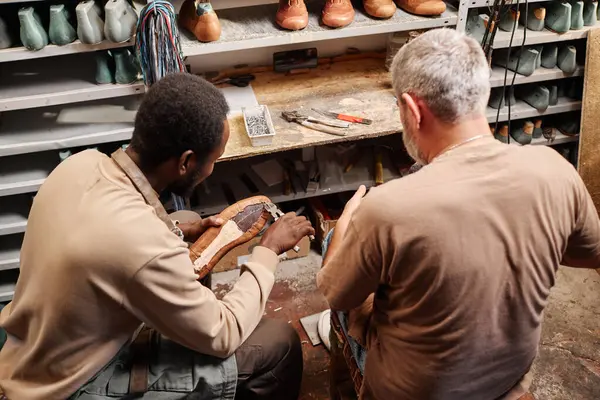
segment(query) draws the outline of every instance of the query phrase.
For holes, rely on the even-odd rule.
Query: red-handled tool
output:
[[[368,125],[372,124],[372,120],[364,118],[347,115],[333,112],[320,110],[318,109],[312,108],[312,110],[322,115],[327,116],[332,118],[349,122],[354,123],[358,123]]]

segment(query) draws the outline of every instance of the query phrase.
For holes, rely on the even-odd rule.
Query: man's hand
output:
[[[187,223],[182,223],[177,226],[183,231],[185,241],[194,243],[208,228],[213,227],[219,227],[225,222],[221,219],[216,216],[212,216],[195,222]]]
[[[260,245],[269,249],[279,255],[291,249],[305,236],[310,235],[314,235],[315,231],[310,222],[304,216],[297,216],[292,212],[286,214],[280,218],[272,225],[267,230],[261,238]]]
[[[342,238],[344,236],[346,228],[347,228],[353,215],[356,211],[361,203],[366,193],[366,187],[363,185],[361,185],[350,200],[346,204],[342,213],[336,224],[335,230],[340,232]]]

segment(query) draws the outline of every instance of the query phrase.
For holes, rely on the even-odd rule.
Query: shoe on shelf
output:
[[[512,32],[515,27],[518,26],[518,23],[520,15],[520,11],[510,8],[501,15],[498,24],[498,28],[504,31],[508,32]]]
[[[397,8],[393,0],[363,0],[363,5],[366,13],[372,17],[377,18],[384,19],[391,18],[396,12]]]
[[[541,56],[541,66],[545,68],[552,69],[556,67],[557,65],[558,47],[556,43],[544,44]]]
[[[181,7],[178,16],[179,23],[196,37],[199,42],[213,42],[219,40],[221,32],[221,24],[209,1],[185,0]]]
[[[598,19],[598,0],[592,1],[588,0],[584,2],[583,19],[585,26],[593,26],[597,23]]]
[[[576,1],[570,1],[571,7],[571,23],[570,30],[578,30],[584,28],[583,10],[584,12],[584,2],[581,0]]]
[[[577,67],[576,60],[576,47],[568,45],[564,45],[559,48],[557,59],[557,64],[560,69],[564,72],[568,74],[574,73]]]
[[[557,124],[556,128],[563,134],[567,136],[575,136],[579,135],[580,129],[580,124],[578,118],[561,118]]]
[[[121,43],[130,40],[135,34],[138,18],[136,12],[127,0],[110,0],[105,7],[105,24],[104,29],[105,37],[110,41],[116,43]],[[210,5],[210,3],[203,3]]]
[[[542,125],[542,121],[541,119],[537,119],[533,121],[534,127],[533,133],[532,134],[532,138],[537,139],[542,137],[543,133]]]
[[[549,105],[550,96],[550,92],[548,88],[542,85],[534,84],[536,85],[528,85],[521,87],[518,93],[518,97],[524,101],[531,106],[540,111],[543,111],[547,109]]]
[[[43,49],[49,42],[48,36],[42,25],[40,17],[35,11],[33,7],[27,7],[19,9],[18,14],[20,25],[20,36],[23,46],[32,51],[37,51]]]
[[[547,10],[545,22],[546,28],[557,33],[565,33],[569,31],[571,27],[571,13],[572,9],[571,4],[565,1],[553,1],[548,3],[547,4]]]
[[[322,23],[331,28],[340,28],[348,25],[354,21],[355,12],[351,0],[326,0],[322,13]]]
[[[114,57],[115,67],[115,82],[119,84],[130,84],[138,80],[139,71],[135,56],[127,49],[116,49],[110,50]]]
[[[526,16],[523,8],[521,15],[521,24],[527,27],[527,29],[534,31],[539,31],[543,30],[545,25],[546,9],[542,7],[534,7],[530,6],[528,9],[528,13]]]
[[[0,49],[3,49],[11,47],[13,41],[11,35],[7,26],[5,22],[1,16],[0,17]]]
[[[549,85],[548,88],[550,93],[549,94],[549,105],[557,105],[558,103],[558,86],[556,85]]]
[[[281,28],[294,31],[304,29],[308,24],[308,12],[304,0],[279,0],[279,6],[276,15],[276,22]]]
[[[535,45],[531,47],[538,52],[538,56],[537,56],[535,65],[535,69],[537,69],[541,67],[541,61],[543,49],[543,45]]]
[[[79,3],[76,8],[77,26],[77,34],[80,41],[85,44],[98,44],[104,40],[104,22],[101,16],[102,14],[101,10],[95,2],[94,0],[87,0]]]
[[[576,100],[581,100],[583,95],[583,79],[572,79],[569,81],[565,82],[565,95],[570,98]]]
[[[531,143],[533,133],[534,129],[534,124],[530,121],[525,121],[522,126],[513,128],[514,129],[510,132],[510,136],[518,143],[522,145],[526,145]]]
[[[115,79],[114,75],[115,65],[114,66],[115,61],[108,51],[99,51],[95,53],[96,63],[96,74],[95,79],[97,84],[110,84],[115,83]]]
[[[56,5],[51,5],[50,8],[49,36],[50,42],[56,45],[61,46],[72,43],[77,37],[77,33],[69,21],[69,14],[64,4],[58,4]]]
[[[514,94],[514,89],[497,87],[498,88],[492,88],[490,95],[490,97],[488,102],[488,106],[494,109],[502,108],[510,104],[511,106],[515,105],[516,101]],[[501,101],[504,103],[501,106]]]
[[[475,39],[481,44],[486,31],[493,31],[494,24],[492,20],[491,27],[487,28],[490,24],[490,19],[489,15],[485,14],[479,14],[473,13],[469,15],[466,24],[465,31],[467,35]],[[488,37],[492,37],[489,34]]]
[[[497,50],[494,59],[496,64],[525,76],[531,76],[535,70],[538,61],[539,53],[536,49],[531,47],[529,48],[519,49],[511,51],[510,49],[505,49]],[[507,63],[507,57],[510,53],[510,56]],[[518,70],[517,67],[517,62],[518,64]]]
[[[441,0],[395,0],[398,7],[407,12],[412,14],[424,16],[433,16],[440,15],[446,11],[446,3]]]
[[[504,124],[494,133],[494,137],[501,142],[507,144],[509,143],[508,136],[509,132],[508,131],[508,124]]]

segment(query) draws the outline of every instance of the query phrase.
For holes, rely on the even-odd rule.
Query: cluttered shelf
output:
[[[576,100],[568,98],[558,98],[558,104],[548,106],[547,110],[541,111],[518,99],[515,105],[511,106],[510,113],[510,119],[514,120],[539,116],[549,115],[571,111],[581,110],[582,104],[581,100]],[[499,116],[497,111],[499,110],[488,107],[486,112],[487,118],[490,123],[496,122],[497,115],[498,115],[498,122],[508,121],[509,117],[509,108],[506,106],[500,110]]]
[[[133,95],[144,93],[145,89],[143,82],[137,82],[129,84],[97,84],[95,78],[97,66],[93,57],[85,56],[68,56],[57,59],[50,59],[33,62],[28,61],[4,64],[0,64],[0,112],[49,106]]]
[[[561,79],[579,76],[583,76],[584,70],[584,66],[578,66],[574,72],[570,74],[564,72],[557,67],[549,69],[543,68],[539,68],[534,71],[532,75],[526,76],[517,73],[514,84],[517,85],[521,84],[545,81]],[[497,87],[504,86],[505,73],[506,69],[503,67],[495,66],[492,68],[490,80],[491,87]],[[507,76],[507,85],[511,85],[514,72],[509,70]]]
[[[339,29],[333,29],[322,25],[320,21],[323,4],[319,2],[308,2],[307,6],[309,14],[309,24],[304,30],[290,32],[276,26],[275,19],[277,4],[271,4],[252,7],[235,8],[219,11],[218,16],[222,26],[222,32],[219,40],[211,43],[201,43],[187,30],[180,28],[182,50],[185,56],[193,56],[248,49],[319,41],[413,30],[457,25],[457,10],[450,5],[440,17],[425,17],[410,14],[402,10],[398,9],[392,18],[384,20],[375,19],[369,16],[360,8],[355,9],[356,14],[354,20],[349,26]]]
[[[573,40],[586,38],[589,30],[600,27],[600,23],[595,24],[597,25],[587,26],[577,30],[570,30],[565,33],[557,33],[545,28],[540,31],[527,30],[525,45],[529,45]],[[498,30],[494,39],[493,48],[496,49],[511,47],[511,38],[512,32]],[[512,42],[512,47],[517,47],[522,45],[524,33],[524,27],[520,25],[516,30]]]
[[[356,190],[361,184],[370,187],[375,185],[376,151],[381,159],[382,182],[386,182],[401,176],[400,170],[410,168],[410,162],[399,162],[407,155],[391,151],[392,147],[379,142],[372,144],[347,144],[318,147],[315,151],[315,158],[310,161],[302,161],[299,152],[290,152],[253,159],[245,159],[217,165],[214,174],[198,187],[195,194],[197,201],[193,208],[202,216],[210,215],[220,212],[229,205],[241,199],[260,194],[268,196],[273,202],[277,203],[309,198],[323,195]],[[318,178],[313,177],[317,170]]]
[[[492,6],[494,4],[494,0],[471,0],[467,1],[460,5],[469,8],[475,8]],[[525,3],[525,0],[506,0],[506,5],[516,4],[518,3],[522,5]],[[540,2],[549,1],[547,0],[528,0],[527,2],[530,4]]]

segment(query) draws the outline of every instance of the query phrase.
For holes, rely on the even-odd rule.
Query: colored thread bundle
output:
[[[143,75],[144,82],[148,87],[157,82],[163,77],[171,73],[186,71],[181,48],[174,7],[169,1],[155,0],[145,6],[142,10],[137,24],[136,49]]]

